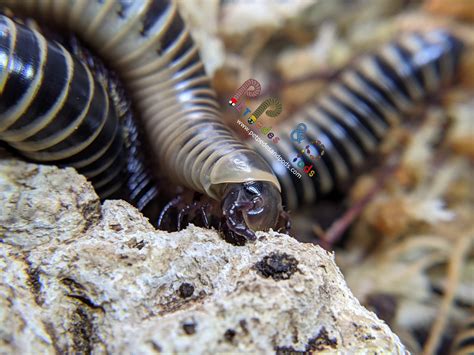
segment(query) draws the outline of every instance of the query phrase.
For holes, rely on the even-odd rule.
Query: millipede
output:
[[[102,66],[94,57],[78,44],[74,37],[69,40],[62,39],[68,49],[55,41],[47,40],[42,34],[12,20],[5,16],[0,16],[2,48],[10,54],[2,63],[2,91],[0,127],[0,138],[25,157],[35,161],[73,167],[88,178],[101,198],[125,197],[142,210],[156,196],[157,190],[145,165],[137,127],[124,93],[117,84],[117,79]],[[26,70],[32,74],[30,83],[23,75]],[[127,196],[119,193],[126,186],[129,192]],[[127,179],[123,177],[122,172],[127,172]]]
[[[257,145],[254,150],[238,140],[220,118],[219,106],[196,47],[173,1],[157,0],[130,1],[126,0],[30,0],[26,1],[0,0],[0,6],[71,32],[79,37],[121,79],[137,112],[152,153],[159,163],[153,166],[153,174],[165,173],[174,181],[221,202],[222,212],[229,230],[249,240],[256,239],[254,231],[273,228],[284,214],[281,199],[291,209],[315,201],[318,196],[328,193],[350,176],[350,172],[373,151],[390,124],[396,122],[414,104],[454,79],[461,47],[461,42],[447,32],[439,31],[407,35],[383,48],[375,54],[366,56],[342,75],[315,104],[309,105],[280,127],[281,132],[298,122],[306,122],[308,139],[321,141],[327,151],[317,165],[319,178],[297,180]],[[137,204],[144,206],[156,193],[151,176],[143,166],[131,168],[123,132],[127,128],[112,107],[118,103],[108,98],[106,87],[94,78],[90,71],[59,44],[45,38],[35,30],[16,24],[6,16],[1,16],[0,83],[2,90],[0,121],[0,138],[24,156],[35,161],[74,166],[91,180],[102,197],[108,197],[125,184],[123,169],[135,169],[132,193]],[[275,147],[289,162],[297,147],[289,139],[284,139]],[[128,127],[133,140],[137,140],[136,129]],[[309,163],[308,153],[301,158]],[[135,155],[141,148],[132,148]]]
[[[52,41],[48,41],[39,33],[21,25],[17,25],[6,16],[0,16],[1,48],[4,55],[1,65],[2,76],[1,80],[2,92],[0,115],[0,138],[28,158],[40,162],[45,161],[72,166],[91,180],[100,195],[107,197],[120,187],[122,180],[119,174],[123,167],[123,140],[120,134],[117,116],[103,84],[94,79],[87,67],[71,55],[61,46]]]
[[[453,354],[458,355],[469,355],[474,353],[474,317],[472,314],[466,321],[463,327],[455,338],[452,346],[452,350]]]
[[[215,94],[206,75],[196,47],[178,13],[176,2],[159,0],[127,1],[123,0],[83,1],[21,1],[1,0],[0,5],[14,12],[53,24],[76,35],[120,77],[138,113],[153,154],[160,163],[152,166],[158,175],[162,169],[174,181],[222,202],[222,211],[229,229],[239,235],[248,239],[256,239],[253,231],[274,227],[282,211],[279,183],[268,164],[255,152],[237,140],[232,131],[221,122]],[[1,139],[28,158],[37,161],[73,166],[90,178],[104,198],[110,196],[108,191],[101,192],[100,188],[116,190],[124,183],[123,173],[124,147],[120,126],[102,86],[94,81],[90,72],[54,42],[46,41],[37,31],[17,25],[6,16],[2,16],[1,75],[3,112],[0,117]],[[74,113],[61,112],[62,108],[78,111]],[[74,94],[71,87],[77,87],[79,93]]]
[[[413,107],[446,86],[455,81],[463,46],[461,41],[445,30],[438,29],[421,33],[408,33],[382,47],[376,52],[362,56],[350,67],[341,72],[337,80],[329,84],[322,95],[313,102],[308,104],[289,119],[274,130],[282,139],[272,147],[296,168],[299,159],[292,159],[298,151],[297,158],[303,159],[305,165],[315,164],[318,176],[317,180],[304,175],[300,180],[291,174],[265,150],[255,143],[254,148],[270,163],[282,186],[283,201],[287,208],[292,209],[308,204],[314,204],[321,196],[327,196],[349,180],[353,171],[362,166],[367,157],[374,152],[389,127],[399,122],[404,115],[408,115]],[[304,122],[307,126],[306,136],[309,141],[318,141],[324,145],[324,155],[301,149],[290,137],[289,133],[298,122]],[[319,158],[316,162],[309,158],[313,155]]]

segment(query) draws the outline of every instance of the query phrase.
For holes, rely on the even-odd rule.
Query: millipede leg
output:
[[[241,201],[239,202],[234,202],[231,207],[224,211],[224,214],[226,218],[226,223],[230,230],[239,235],[244,236],[248,240],[256,240],[256,236],[254,232],[249,229],[245,222],[242,211],[249,210],[253,206],[251,202],[245,201]]]
[[[182,197],[183,196],[179,195],[166,204],[159,216],[158,219],[157,223],[157,227],[161,229],[163,226],[163,222],[165,217],[171,208],[178,206],[182,201]]]
[[[210,228],[210,224],[209,220],[207,216],[209,207],[209,204],[206,203],[204,206],[202,206],[199,208],[200,210],[203,222],[206,228]]]
[[[277,224],[277,231],[280,232],[288,232],[291,228],[291,224],[290,215],[288,212],[284,211],[280,211],[279,218]]]

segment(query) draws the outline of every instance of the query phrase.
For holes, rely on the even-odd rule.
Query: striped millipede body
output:
[[[0,0],[0,5],[26,16],[52,23],[77,35],[111,68],[116,71],[123,81],[140,116],[153,154],[158,158],[160,169],[168,174],[174,181],[222,202],[222,210],[230,230],[249,239],[254,239],[255,235],[249,228],[256,230],[266,229],[275,225],[282,209],[279,183],[268,164],[255,152],[239,141],[219,118],[218,105],[199,57],[198,51],[177,11],[176,2],[161,0],[68,0]],[[94,183],[115,189],[110,180],[116,177],[117,186],[124,183],[120,180],[124,155],[120,127],[102,86],[95,82],[88,71],[55,44],[47,43],[35,32],[25,34],[6,17],[2,17],[2,98],[3,112],[0,118],[1,138],[24,155],[36,161],[71,164],[93,179],[89,172],[100,174],[99,169],[104,169],[104,179]],[[66,88],[90,86],[92,92],[92,82],[96,95],[83,95],[82,100],[91,99],[91,104],[72,105],[74,96],[68,95]],[[96,110],[94,115],[66,114],[60,116],[58,111],[69,106],[73,109],[80,110],[87,106],[89,111]],[[57,73],[47,72],[50,60]],[[29,56],[23,52],[26,48],[34,48]],[[42,112],[29,112],[30,107]],[[46,91],[47,98],[38,95]],[[66,102],[63,106],[53,104]]]
[[[156,189],[145,166],[140,141],[136,136],[138,130],[124,94],[117,85],[118,81],[94,57],[78,44],[75,38],[60,38],[64,45],[48,40],[39,32],[14,22],[5,16],[0,16],[1,46],[11,54],[2,58],[2,91],[0,129],[0,138],[30,160],[74,167],[91,181],[101,198],[124,197],[142,209],[156,194]],[[26,78],[22,74],[27,70],[32,74]],[[120,193],[127,190],[128,194]]]
[[[133,112],[131,103],[121,84],[119,79],[114,73],[107,69],[101,61],[77,41],[77,38],[73,36],[66,41],[72,52],[75,57],[79,57],[92,71],[94,76],[100,83],[104,83],[108,92],[108,97],[118,116],[121,130],[119,130],[123,137],[124,142],[123,147],[125,151],[125,161],[119,164],[124,165],[122,179],[122,186],[114,192],[114,196],[124,198],[142,211],[147,211],[147,204],[156,205],[154,200],[158,193],[158,184],[156,179],[150,170],[150,157],[146,156],[147,147],[143,139],[143,132]],[[157,206],[151,206],[152,209]]]
[[[306,106],[291,118],[283,123],[275,132],[282,140],[272,147],[297,169],[297,162],[292,162],[296,152],[302,149],[289,139],[289,133],[298,122],[305,122],[308,128],[306,134],[308,141],[319,140],[324,144],[325,154],[318,161],[311,160],[307,151],[303,157],[305,165],[313,165],[319,176],[311,178],[303,174],[302,178],[298,179],[258,144],[254,144],[255,149],[270,163],[282,186],[283,200],[286,206],[292,209],[302,205],[314,203],[319,196],[328,194],[347,182],[354,170],[362,165],[367,156],[375,151],[378,143],[391,125],[398,122],[403,116],[409,114],[414,105],[424,100],[455,79],[462,48],[461,42],[450,34],[442,30],[434,30],[424,33],[413,33],[402,35],[399,39],[384,46],[377,52],[360,58],[355,64],[342,72],[337,81],[331,83],[323,95],[315,102]]]
[[[471,315],[468,319],[459,333],[454,340],[452,348],[453,354],[458,355],[470,355],[474,354],[474,316]]]
[[[1,79],[2,94],[0,118],[0,138],[27,157],[36,161],[45,161],[72,166],[88,177],[101,195],[108,196],[122,184],[120,173],[123,167],[124,157],[123,142],[117,117],[103,85],[94,79],[90,71],[61,46],[53,42],[47,42],[42,35],[23,26],[17,25],[7,17],[0,17],[1,35],[0,39],[3,52],[12,53],[2,57],[1,70]],[[12,38],[16,38],[14,50]],[[28,76],[22,74],[28,70]]]

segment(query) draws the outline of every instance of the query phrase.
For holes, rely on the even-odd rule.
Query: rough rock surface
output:
[[[178,234],[156,231],[138,211],[123,201],[106,201],[102,207],[89,183],[72,169],[60,169],[4,159],[0,163],[0,353],[133,353],[178,352],[201,353],[231,352],[288,353],[292,351],[323,351],[345,353],[405,353],[404,348],[385,323],[361,306],[348,288],[331,254],[316,246],[300,243],[288,236],[272,232],[259,234],[259,241],[243,246],[234,246],[222,240],[216,232],[191,226]]]

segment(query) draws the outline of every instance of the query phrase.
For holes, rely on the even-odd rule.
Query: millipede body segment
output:
[[[452,347],[452,353],[455,355],[469,355],[474,353],[474,315],[471,315],[467,320],[464,325],[464,326],[457,335],[454,340]]]
[[[89,68],[75,58],[62,46],[53,41],[48,41],[38,32],[16,23],[5,16],[0,16],[0,45],[1,49],[0,66],[1,71],[0,130],[0,138],[26,157],[39,162],[46,162],[74,167],[88,178],[102,197],[109,197],[120,189],[124,181],[120,173],[125,165],[125,155],[123,147],[123,138],[115,109],[110,101],[103,83],[95,80]]]

